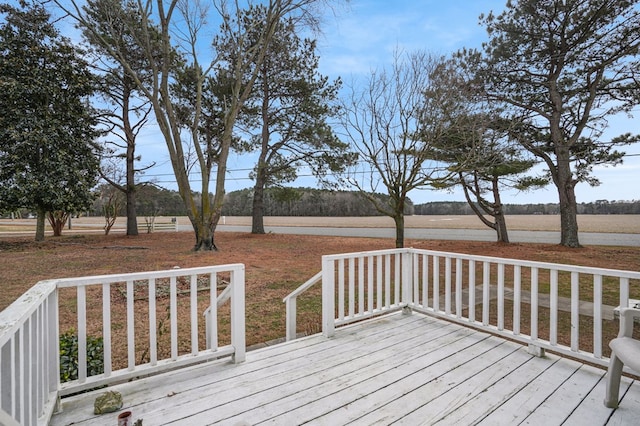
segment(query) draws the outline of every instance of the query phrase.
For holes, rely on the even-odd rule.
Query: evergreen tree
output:
[[[615,150],[616,146],[637,141],[637,137],[626,135],[607,141],[598,140],[607,126],[606,117],[622,111],[629,111],[638,103],[637,57],[640,44],[640,12],[637,0],[510,0],[503,14],[481,17],[481,22],[486,26],[490,39],[484,46],[483,61],[477,62],[479,52],[465,52],[471,68],[477,68],[479,80],[493,100],[506,104],[525,124],[511,133],[522,146],[537,157],[547,166],[550,178],[558,190],[561,221],[561,244],[570,247],[579,247],[575,186],[581,181],[597,186],[598,180],[591,175],[594,164],[620,164],[624,153]]]
[[[242,118],[254,135],[244,149],[258,153],[258,160],[252,175],[255,182],[253,194],[252,233],[264,234],[264,191],[267,186],[281,185],[295,180],[299,173],[299,168],[305,166],[311,170],[312,174],[322,181],[327,175],[342,172],[353,156],[347,153],[348,145],[340,141],[329,126],[328,119],[338,113],[334,102],[341,84],[340,79],[330,83],[328,78],[318,74],[318,57],[316,53],[316,41],[308,39],[302,39],[297,35],[295,22],[290,18],[279,23],[267,49],[267,55],[260,67],[251,97],[247,102]],[[266,20],[266,7],[260,7],[253,10],[254,15],[247,19]]]
[[[94,140],[97,135],[94,129],[96,121],[94,112],[87,102],[94,90],[94,79],[80,51],[58,33],[43,5],[23,1],[18,8],[7,4],[0,5],[0,12],[6,16],[0,27],[0,157],[0,209],[32,208],[37,212],[36,240],[44,240],[44,215],[49,212],[55,217],[61,217],[60,213],[76,212],[89,208],[92,201],[92,188],[96,185],[98,165]]]

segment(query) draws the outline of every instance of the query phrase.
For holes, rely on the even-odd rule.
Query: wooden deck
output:
[[[616,410],[604,408],[604,370],[553,355],[542,358],[531,357],[522,345],[444,321],[416,314],[411,315],[395,314],[339,329],[331,340],[317,335],[248,352],[246,362],[237,365],[221,360],[112,387],[123,394],[124,410],[132,411],[134,419],[143,419],[144,426],[168,424],[201,425],[214,423],[240,425],[265,423],[278,425],[313,424],[329,425],[350,424],[367,425],[374,424],[513,425],[517,424],[616,425],[638,424],[640,417],[640,384],[623,377],[621,406]],[[51,424],[99,425],[116,423],[117,413],[93,416],[93,400],[101,391],[68,398],[63,401],[63,412],[53,417]]]

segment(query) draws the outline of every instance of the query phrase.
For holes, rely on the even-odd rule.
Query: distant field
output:
[[[315,226],[338,227],[394,227],[392,219],[387,217],[265,217],[265,226],[304,226],[311,227]],[[579,215],[578,219],[580,232],[590,232],[640,234],[640,215]],[[477,217],[469,215],[441,216],[406,216],[406,228],[468,229],[482,229],[486,228]],[[537,231],[560,231],[560,218],[556,215],[514,215],[507,217],[508,228],[512,230]],[[17,220],[0,219],[0,233],[30,232],[35,230],[35,219]],[[72,219],[72,229],[79,232],[90,230],[98,233],[104,225],[104,219],[99,217]],[[220,225],[251,225],[251,217],[240,217],[226,216],[221,219]],[[112,229],[114,232],[124,229],[126,223],[125,217],[120,217]],[[178,225],[188,225],[190,221],[185,217],[178,217]],[[156,222],[170,222],[170,217],[157,217]],[[144,219],[139,219],[139,223],[144,223]]]

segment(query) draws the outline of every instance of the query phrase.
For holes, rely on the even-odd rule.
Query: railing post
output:
[[[402,291],[401,298],[403,309],[403,313],[407,314],[411,314],[411,306],[413,299],[413,249],[405,249],[402,253],[402,268],[401,275],[402,279],[401,290]]]
[[[239,267],[231,272],[231,332],[231,343],[235,351],[232,357],[232,362],[237,363],[244,362],[246,358],[245,317],[245,274],[244,265]]]
[[[297,297],[293,296],[286,299],[285,305],[286,307],[286,341],[294,340],[296,337],[296,330],[297,326],[296,322],[297,308]]]
[[[335,266],[334,261],[323,256],[322,263],[322,325],[323,335],[326,337],[333,337],[335,330]]]

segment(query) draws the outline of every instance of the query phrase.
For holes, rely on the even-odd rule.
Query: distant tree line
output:
[[[337,191],[324,189],[306,188],[267,188],[264,193],[264,216],[376,216],[383,215],[358,191]],[[253,190],[248,189],[231,192],[226,195],[222,214],[232,216],[250,216],[252,212]],[[381,203],[388,203],[389,196],[381,194],[373,194]],[[413,205],[409,200],[404,213],[410,215],[414,214]]]
[[[577,204],[577,210],[578,214],[640,214],[640,200],[626,201],[618,201],[598,200],[594,202],[582,203]],[[430,203],[419,204],[414,206],[414,214],[419,215],[470,215],[475,214],[467,202],[428,202]],[[505,204],[504,207],[505,214],[512,215],[530,215],[534,214],[551,215],[558,215],[560,210],[558,203],[538,203],[536,204]]]
[[[381,215],[369,201],[365,199],[359,191],[336,191],[312,188],[267,188],[265,195],[265,216],[332,216],[341,217],[376,216]],[[139,216],[186,216],[186,211],[178,192],[153,185],[144,185],[139,188],[136,205]],[[405,215],[470,215],[475,214],[467,202],[459,201],[439,201],[413,205],[410,201],[405,210]],[[640,200],[618,201],[598,200],[594,202],[578,204],[578,214],[640,214]],[[116,207],[118,216],[124,216],[126,205],[123,194],[113,189],[110,185],[102,184],[96,192],[96,198],[91,208],[85,213],[91,216],[102,216],[110,203]],[[253,189],[243,189],[226,194],[225,203],[222,214],[228,216],[251,216],[253,195]],[[509,215],[559,215],[559,207],[557,203],[532,203],[530,204],[504,204],[505,213]],[[12,212],[6,211],[0,213],[4,217],[28,217],[35,212],[25,209],[20,209]],[[387,195],[375,194],[381,202],[388,202]],[[194,198],[200,200],[199,195],[195,194]]]

